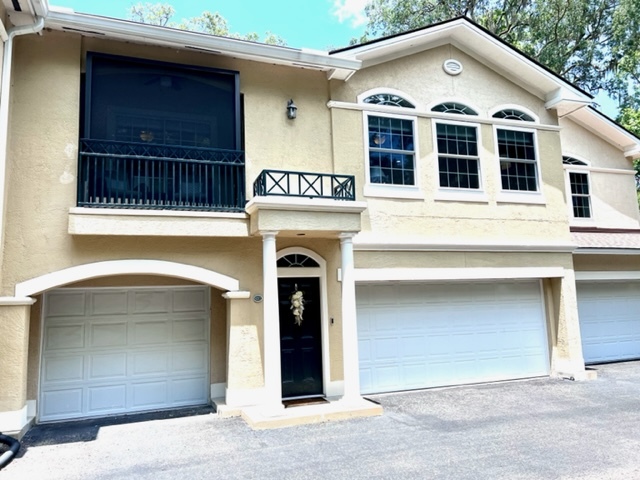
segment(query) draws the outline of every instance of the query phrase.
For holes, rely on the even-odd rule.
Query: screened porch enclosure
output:
[[[79,154],[78,206],[88,207],[166,209],[221,211],[242,211],[244,207],[245,187],[244,153],[242,149],[239,84],[237,72],[192,67],[90,53],[87,59],[82,129]]]

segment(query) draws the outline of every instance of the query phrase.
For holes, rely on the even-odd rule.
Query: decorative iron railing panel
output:
[[[81,139],[78,191],[78,206],[87,207],[192,210],[209,211],[243,212],[245,204],[245,175],[244,152],[218,149],[173,146]]]
[[[303,172],[298,172],[275,170],[263,170],[254,182],[253,191],[254,196],[279,196],[332,199],[355,201],[355,183],[354,176]]]

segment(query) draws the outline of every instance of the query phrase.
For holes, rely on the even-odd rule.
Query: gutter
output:
[[[12,66],[13,50],[13,41],[15,37],[22,35],[37,33],[43,29],[44,25],[44,17],[36,17],[35,24],[14,27],[6,31],[3,24],[1,29],[6,35],[6,41],[0,30],[0,38],[4,39],[2,66],[2,75],[0,81],[0,247],[4,252],[5,213],[6,205],[7,184],[6,186],[7,174],[8,140],[9,116],[9,109]]]

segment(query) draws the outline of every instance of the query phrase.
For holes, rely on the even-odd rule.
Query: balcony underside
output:
[[[249,237],[249,217],[243,213],[230,213],[140,210],[133,209],[83,208],[70,208],[69,214],[68,233],[74,235],[127,236],[201,237]]]
[[[331,238],[337,237],[340,233],[349,232],[355,233],[361,231],[361,214],[366,208],[366,202],[347,201],[311,198],[271,197],[254,197],[247,205],[246,211],[250,214],[250,234],[255,235],[262,231],[277,231],[279,236],[301,236]]]

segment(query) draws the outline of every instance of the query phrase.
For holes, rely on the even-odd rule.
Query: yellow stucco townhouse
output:
[[[640,358],[640,233],[632,161],[640,156],[640,140],[591,107],[591,97],[465,18],[327,53],[247,42],[56,9],[43,0],[4,0],[0,33],[4,45],[0,105],[0,244],[0,431],[21,433],[31,424],[211,404],[223,415],[241,415],[256,428],[383,413],[366,394],[541,376],[590,377],[584,363]],[[310,404],[284,408],[300,398]]]

